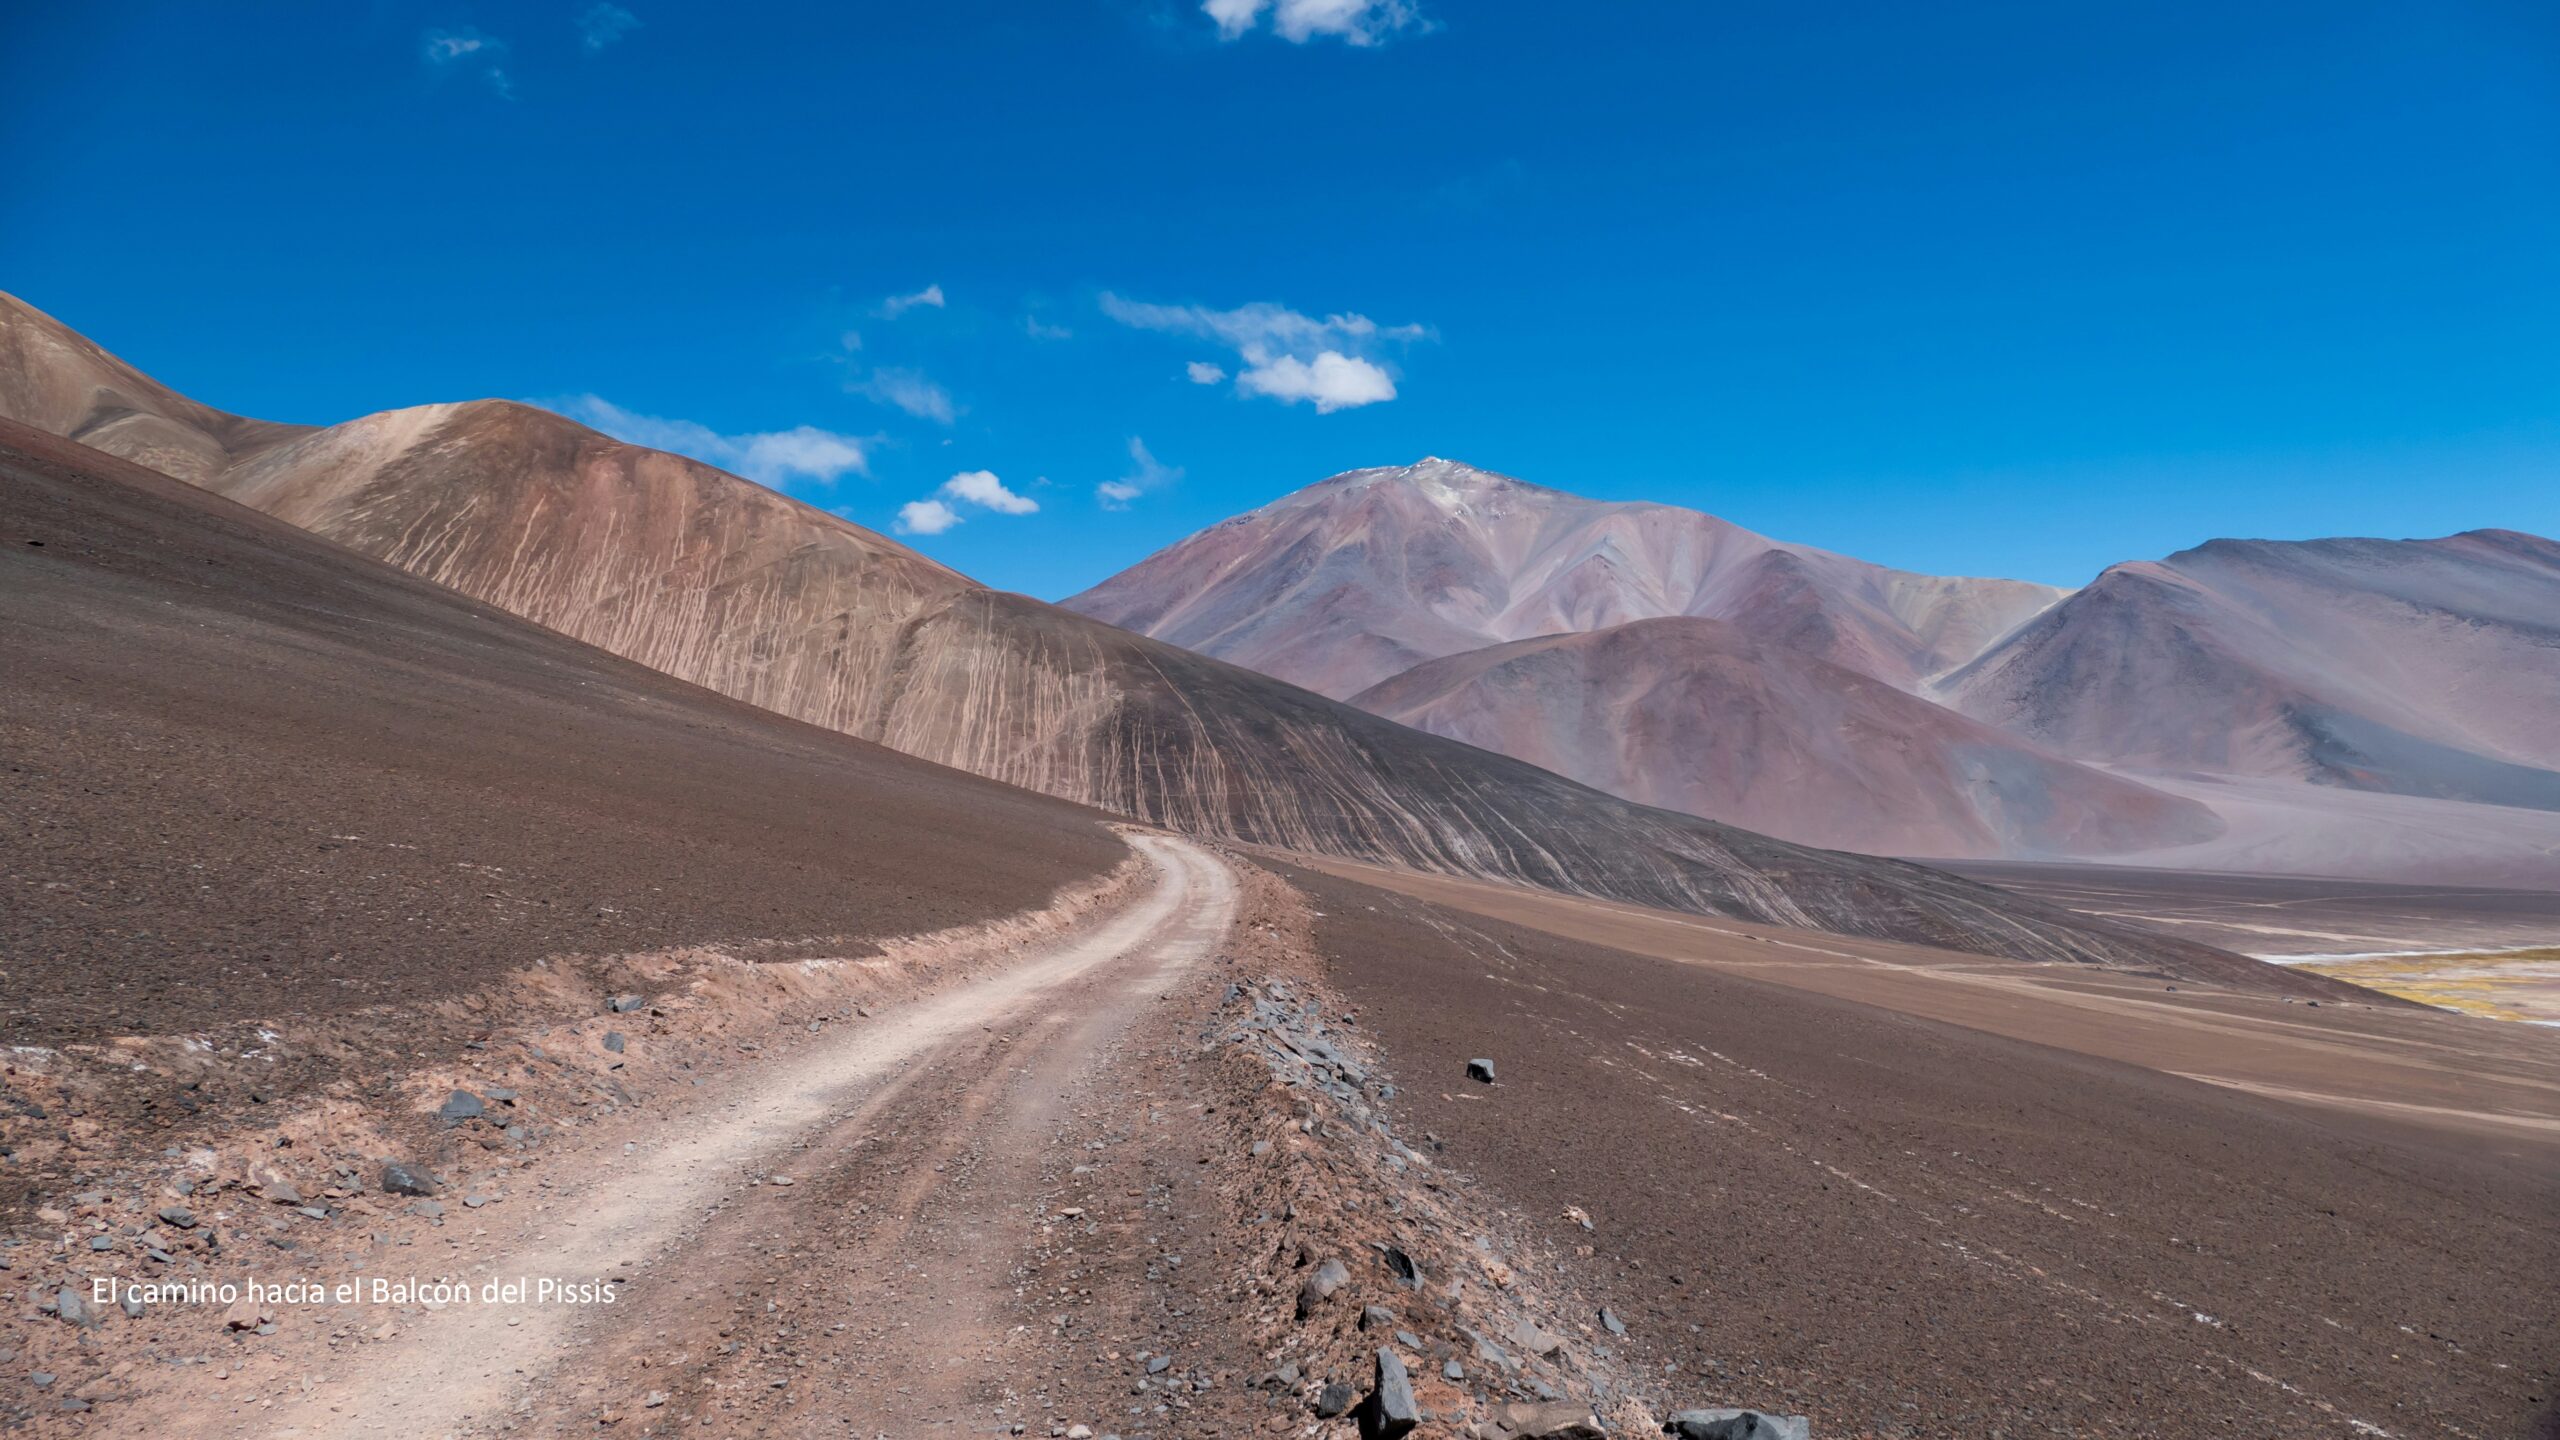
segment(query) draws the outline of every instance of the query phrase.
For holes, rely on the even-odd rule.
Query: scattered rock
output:
[[[1384,1264],[1397,1281],[1409,1288],[1422,1289],[1422,1279],[1418,1266],[1406,1252],[1393,1245],[1377,1244],[1376,1248]]]
[[[1397,1318],[1392,1311],[1382,1306],[1369,1305],[1364,1307],[1358,1326],[1363,1330],[1392,1328]]]
[[[609,1031],[602,1038],[602,1045],[605,1050],[614,1053],[624,1053],[626,1048],[626,1038],[620,1031]]]
[[[1338,1417],[1350,1409],[1356,1397],[1356,1389],[1347,1383],[1337,1381],[1325,1384],[1314,1402],[1314,1412],[1319,1418],[1330,1419]]]
[[[1348,1283],[1350,1277],[1347,1269],[1340,1260],[1329,1258],[1321,1263],[1313,1274],[1304,1282],[1298,1295],[1296,1313],[1300,1320],[1306,1320],[1319,1304],[1330,1297]]]
[[[222,1319],[227,1330],[258,1330],[270,1321],[271,1317],[263,1312],[257,1300],[244,1294],[225,1309]],[[262,1329],[260,1333],[272,1333]]]
[[[1159,1354],[1149,1359],[1146,1364],[1146,1373],[1150,1375],[1161,1375],[1171,1368],[1172,1358],[1168,1355]]]
[[[54,1313],[61,1319],[77,1327],[86,1328],[96,1325],[98,1316],[87,1298],[72,1286],[63,1286],[55,1297]]]
[[[177,1229],[193,1229],[197,1223],[196,1217],[186,1208],[173,1205],[163,1207],[157,1212],[158,1220]]]
[[[1496,1411],[1493,1421],[1493,1434],[1508,1440],[1604,1440],[1606,1432],[1588,1407],[1569,1401],[1505,1404]]]
[[[634,994],[622,994],[609,997],[606,1002],[607,1013],[629,1013],[639,1011],[646,1003],[644,997]]]
[[[1419,1425],[1420,1415],[1406,1366],[1393,1351],[1382,1348],[1375,1352],[1375,1384],[1372,1392],[1362,1404],[1358,1417],[1360,1433],[1364,1440],[1395,1440],[1412,1432]]]
[[[1804,1416],[1773,1416],[1752,1410],[1717,1408],[1684,1410],[1671,1414],[1664,1423],[1663,1433],[1685,1440],[1810,1440],[1810,1423]]]
[[[380,1180],[381,1188],[388,1193],[430,1197],[442,1187],[424,1171],[396,1162],[386,1162],[383,1166]]]
[[[1462,1363],[1455,1359],[1445,1361],[1442,1367],[1442,1374],[1444,1378],[1453,1382],[1462,1382],[1465,1378],[1465,1372]]]
[[[1521,1349],[1533,1355],[1544,1356],[1553,1354],[1563,1343],[1561,1337],[1545,1331],[1526,1318],[1512,1325],[1507,1337]]]
[[[1489,1085],[1495,1083],[1495,1071],[1494,1062],[1487,1058],[1475,1058],[1468,1061],[1466,1067],[1467,1078],[1476,1082]]]
[[[1607,1307],[1603,1307],[1599,1313],[1600,1322],[1605,1330],[1612,1335],[1623,1337],[1628,1333],[1623,1320]]]
[[[467,1090],[453,1090],[438,1112],[440,1119],[447,1125],[458,1125],[483,1116],[487,1110],[481,1097]]]

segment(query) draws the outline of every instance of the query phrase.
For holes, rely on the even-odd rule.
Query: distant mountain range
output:
[[[2107,858],[2152,864],[2490,883],[2560,884],[2560,545],[2510,531],[2478,531],[2434,541],[2215,542],[2156,563],[2120,564],[2077,593],[2010,581],[1919,576],[1764,538],[1711,516],[1660,505],[1594,501],[1438,459],[1334,477],[1191,536],[1063,604],[1068,608],[1302,683],[1419,728],[1524,758],[1613,793],[1837,849],[1950,858]]]
[[[1257,673],[1018,596],[996,593],[877,534],[695,461],[618,442],[543,410],[494,401],[412,407],[313,429],[229,417],[176,395],[32,307],[0,296],[0,417],[143,463],[553,630],[739,700],[963,770],[1195,833],[1741,918],[2019,957],[2138,966],[2257,985],[2310,986],[2216,950],[2105,925],[1922,866],[1800,846],[1692,815],[1637,805],[1501,755],[1430,735]],[[1928,637],[1993,625],[1946,603],[1879,626],[1877,644],[1927,648]],[[2040,603],[2026,586],[2012,603],[2028,614]]]

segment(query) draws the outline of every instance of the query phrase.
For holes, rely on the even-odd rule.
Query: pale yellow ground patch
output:
[[[2560,946],[2529,949],[2455,954],[2381,956],[2301,962],[2295,966],[2423,1003],[2478,1016],[2515,1021],[2560,1021]]]

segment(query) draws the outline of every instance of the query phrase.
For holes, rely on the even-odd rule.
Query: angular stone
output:
[[[1358,1417],[1360,1433],[1364,1440],[1397,1440],[1415,1430],[1421,1419],[1407,1368],[1401,1359],[1390,1350],[1382,1348],[1375,1352],[1375,1381],[1373,1391],[1362,1404]]]
[[[1391,1310],[1377,1305],[1369,1305],[1364,1307],[1358,1326],[1363,1330],[1392,1328],[1397,1318]]]
[[[610,1013],[627,1013],[639,1011],[646,1003],[644,997],[634,994],[621,994],[609,997],[606,1003],[606,1010]]]
[[[1599,1312],[1600,1322],[1605,1330],[1612,1335],[1624,1337],[1628,1332],[1623,1320],[1611,1309],[1604,1307]]]
[[[1485,1084],[1495,1084],[1495,1071],[1494,1062],[1488,1058],[1475,1058],[1467,1061],[1466,1074],[1469,1079]]]
[[[383,1166],[380,1181],[381,1187],[386,1193],[426,1196],[435,1194],[442,1187],[424,1171],[396,1162],[386,1162]]]
[[[1686,1440],[1810,1440],[1810,1421],[1804,1416],[1774,1416],[1746,1409],[1710,1408],[1677,1411],[1666,1419],[1662,1432]]]
[[[1553,1354],[1562,1344],[1562,1338],[1545,1331],[1530,1321],[1523,1319],[1515,1323],[1508,1333],[1508,1338],[1522,1350],[1534,1355],[1545,1356]]]
[[[604,1035],[601,1042],[604,1049],[614,1053],[624,1053],[626,1049],[626,1038],[621,1032],[611,1031]]]
[[[1349,1282],[1349,1272],[1340,1260],[1329,1258],[1321,1263],[1303,1284],[1297,1298],[1296,1314],[1299,1320],[1306,1320],[1318,1306]]]
[[[484,1116],[486,1108],[482,1098],[469,1091],[457,1089],[452,1091],[438,1112],[440,1118],[446,1125],[457,1125]]]
[[[87,1297],[74,1287],[66,1286],[60,1288],[55,1298],[55,1313],[57,1317],[77,1327],[87,1328],[96,1324],[98,1317]]]
[[[1350,1384],[1338,1381],[1325,1384],[1314,1403],[1314,1412],[1320,1418],[1329,1419],[1338,1417],[1350,1409],[1356,1397],[1356,1392]]]
[[[1605,1432],[1588,1407],[1568,1400],[1534,1403],[1512,1403],[1501,1406],[1494,1415],[1494,1433],[1508,1440],[1604,1440]]]

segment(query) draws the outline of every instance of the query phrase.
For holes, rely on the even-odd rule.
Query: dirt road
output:
[[[1212,956],[1232,923],[1235,877],[1219,859],[1182,840],[1136,837],[1156,880],[1119,914],[993,976],[899,1008],[740,1081],[624,1154],[581,1157],[590,1173],[511,1225],[498,1219],[459,1277],[619,1281],[611,1305],[465,1303],[416,1313],[392,1339],[328,1361],[295,1396],[226,1402],[219,1387],[162,1396],[168,1415],[128,1415],[142,1433],[334,1436],[595,1430],[595,1391],[624,1398],[642,1382],[666,1397],[652,1411],[714,1406],[756,1360],[728,1339],[744,1293],[827,1280],[827,1300],[804,1328],[875,1337],[855,1364],[827,1367],[826,1419],[906,1435],[914,1424],[947,1423],[1001,1376],[991,1360],[1002,1340],[977,1300],[1003,1286],[1015,1254],[1039,1226],[1028,1181],[1047,1161],[1061,1099],[1169,979]],[[795,1377],[757,1370],[758,1389],[787,1390]],[[342,1321],[368,1327],[384,1317],[356,1306]]]

